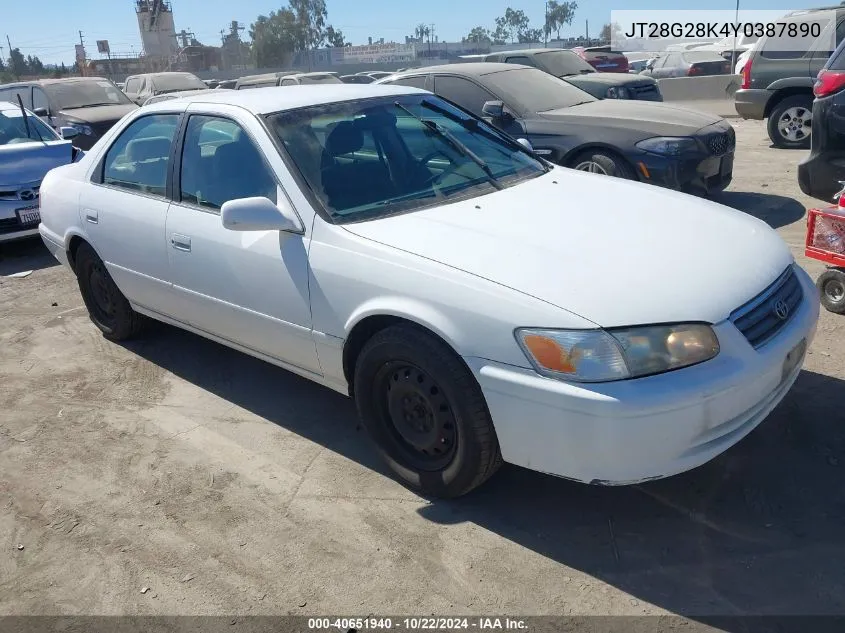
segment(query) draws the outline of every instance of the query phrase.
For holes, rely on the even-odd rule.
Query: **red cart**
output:
[[[839,314],[845,314],[845,197],[844,190],[837,195],[838,206],[821,209],[809,209],[807,217],[807,232],[805,246],[805,253],[807,257],[826,263],[829,267],[817,280],[822,305],[829,311]]]

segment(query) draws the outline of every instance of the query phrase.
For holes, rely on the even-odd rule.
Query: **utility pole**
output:
[[[586,20],[586,42],[588,47],[590,46],[589,27],[589,20]]]
[[[428,36],[429,40],[429,59],[431,59],[432,55],[432,41],[434,37],[435,30],[435,26],[433,22],[429,26],[429,32]]]
[[[543,29],[544,31],[544,47],[548,46],[549,27],[549,23],[548,18],[549,18],[548,9],[548,0],[546,0],[545,5],[545,21]]]
[[[7,33],[6,38],[10,53],[10,59],[12,66],[12,71],[18,81],[20,79],[20,75],[18,71],[17,64],[13,52],[14,50],[11,44],[8,34]]]
[[[79,64],[80,76],[86,76],[85,69],[86,58],[84,48],[84,40],[82,30],[79,31],[80,42],[82,49],[83,54],[81,62]]]

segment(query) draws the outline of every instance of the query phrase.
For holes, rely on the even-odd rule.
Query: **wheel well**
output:
[[[773,110],[775,109],[780,102],[789,97],[797,95],[804,95],[812,98],[812,89],[805,87],[792,87],[778,90],[776,94],[772,96],[767,103],[764,113],[764,118],[768,118]]]
[[[380,331],[395,325],[402,324],[417,328],[436,338],[441,341],[454,351],[453,347],[439,335],[428,328],[409,319],[391,315],[373,315],[363,319],[355,325],[347,337],[343,348],[343,366],[344,376],[349,386],[349,395],[354,397],[354,377],[356,364],[361,351],[369,340]],[[458,355],[459,359],[464,362],[462,358]]]
[[[612,156],[633,169],[633,165],[615,149],[604,145],[588,145],[581,146],[570,151],[561,161],[561,165],[569,167],[573,166],[576,158],[588,152],[597,151]]]
[[[70,241],[68,247],[68,261],[72,270],[75,272],[76,254],[81,244],[85,242],[85,240],[78,236],[73,236]]]

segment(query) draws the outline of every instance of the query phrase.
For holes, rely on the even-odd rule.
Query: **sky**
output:
[[[89,58],[97,57],[95,40],[108,39],[113,53],[138,53],[142,49],[132,0],[37,0],[37,18],[18,0],[0,0],[0,44],[3,58],[8,57],[7,34],[14,47],[20,48],[24,55],[37,55],[44,63],[72,63],[74,56],[74,45],[79,43],[79,30],[83,33]],[[534,27],[542,27],[545,0],[327,0],[328,23],[342,30],[347,40],[355,44],[367,44],[367,37],[402,42],[421,23],[434,24],[435,34],[440,40],[458,41],[476,26],[493,27],[495,18],[503,14],[507,7],[524,10]],[[203,44],[220,45],[220,31],[235,19],[248,28],[258,15],[265,14],[288,4],[280,0],[172,0],[176,29],[192,31]],[[675,0],[581,0],[572,25],[561,30],[563,37],[583,35],[588,21],[591,34],[597,34],[603,24],[609,22],[611,10],[677,10],[682,3]],[[821,0],[740,0],[742,9],[791,10],[819,6]],[[708,0],[705,6],[709,9],[734,10],[736,0]],[[834,1],[820,4],[838,4]]]

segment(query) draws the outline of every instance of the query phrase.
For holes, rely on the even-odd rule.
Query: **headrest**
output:
[[[356,152],[362,149],[364,142],[364,137],[360,128],[350,121],[342,121],[335,126],[326,139],[325,149],[330,155],[334,157]]]
[[[132,162],[138,162],[169,157],[171,145],[171,140],[166,137],[152,137],[148,138],[134,139],[127,144],[126,153],[128,160]]]

